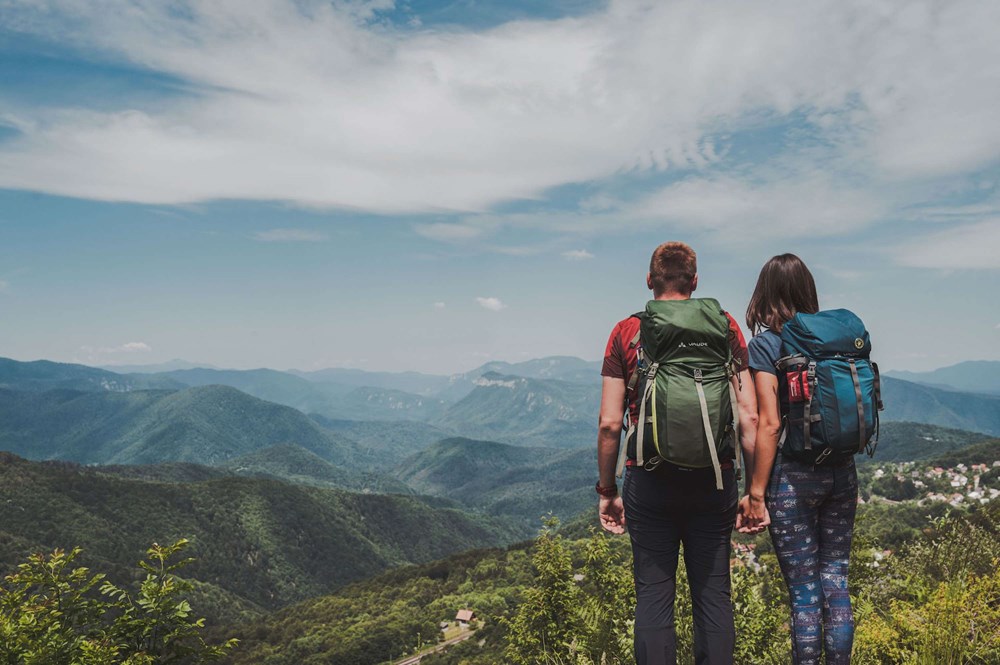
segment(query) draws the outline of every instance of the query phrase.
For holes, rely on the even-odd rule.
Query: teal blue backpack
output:
[[[868,332],[860,318],[844,308],[811,314],[797,313],[781,329],[782,357],[776,363],[784,422],[779,443],[783,456],[814,465],[846,459],[864,450],[873,456],[878,438],[878,412],[883,409],[878,366],[870,360],[871,346]]]

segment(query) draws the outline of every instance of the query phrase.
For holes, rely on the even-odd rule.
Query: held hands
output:
[[[599,515],[602,528],[607,531],[614,534],[623,534],[625,531],[625,518],[623,502],[621,496],[607,497],[599,497]]]
[[[746,534],[756,534],[764,531],[771,521],[769,514],[762,497],[753,497],[749,495],[744,495],[739,503],[735,526],[738,532]]]

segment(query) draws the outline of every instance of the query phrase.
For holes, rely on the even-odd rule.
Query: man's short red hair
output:
[[[660,295],[666,293],[677,293],[683,295],[690,296],[693,290],[693,281],[697,272],[696,252],[688,245],[682,242],[673,241],[661,244],[654,250],[649,267],[650,280],[654,295]]]

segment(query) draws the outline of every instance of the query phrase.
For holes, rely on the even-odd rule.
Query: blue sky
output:
[[[1000,359],[1000,123],[1000,47],[990,26],[1000,25],[1000,5],[993,2],[726,2],[337,2],[262,0],[138,1],[0,0],[0,355],[102,364],[151,363],[178,357],[230,367],[413,369],[441,374],[465,370],[491,359],[518,360],[559,353],[597,359],[614,322],[644,305],[644,272],[652,249],[666,239],[688,240],[699,252],[701,295],[716,297],[740,319],[761,264],[772,254],[794,250],[814,269],[824,307],[851,307],[866,320],[883,367],[921,370],[969,359]]]

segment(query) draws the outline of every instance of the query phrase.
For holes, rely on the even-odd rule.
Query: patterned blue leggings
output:
[[[858,492],[857,474],[853,459],[838,466],[820,466],[814,469],[811,465],[782,459],[779,452],[772,475],[767,504],[771,519],[771,536],[791,600],[792,655],[794,665],[818,665],[825,647],[826,665],[847,665],[850,661],[854,632],[854,623],[848,588],[848,568]]]

